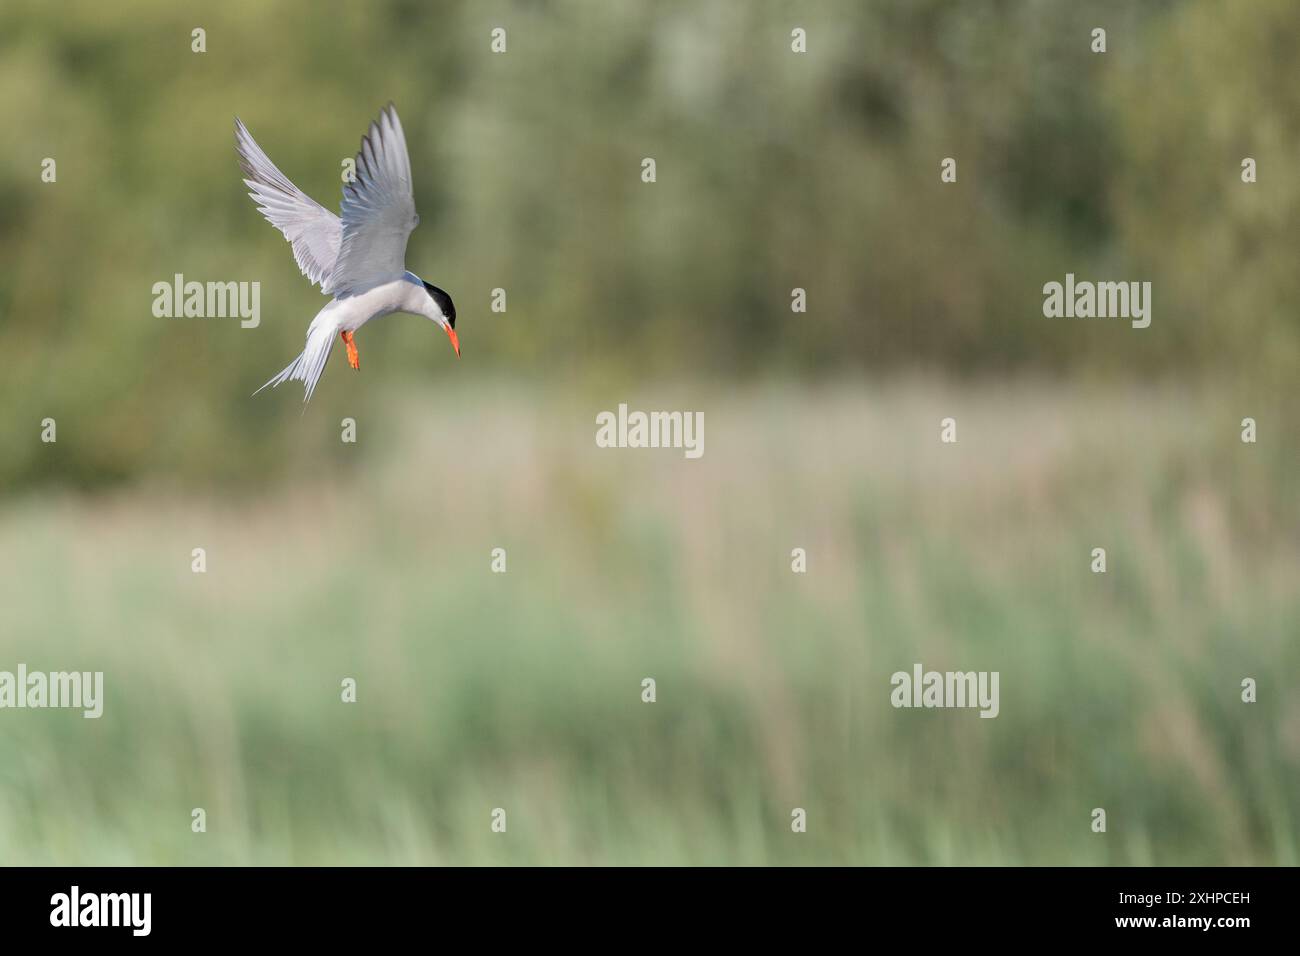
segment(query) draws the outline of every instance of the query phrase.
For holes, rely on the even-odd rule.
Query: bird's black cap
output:
[[[451,328],[455,329],[456,310],[453,302],[449,294],[443,290],[427,282],[422,280],[426,290],[435,301],[447,319]]]

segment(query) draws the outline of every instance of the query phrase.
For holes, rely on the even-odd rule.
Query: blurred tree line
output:
[[[326,207],[338,208],[341,164],[384,102],[397,102],[409,139],[421,223],[408,248],[408,266],[456,297],[465,356],[460,365],[422,320],[396,317],[359,332],[364,376],[448,381],[495,371],[541,384],[651,377],[710,380],[930,369],[956,375],[1065,374],[1123,378],[1205,374],[1285,385],[1300,358],[1299,181],[1289,165],[1300,152],[1300,8],[1291,0],[1125,2],[881,0],[789,3],[780,0],[322,3],[8,2],[0,9],[0,110],[9,133],[0,160],[0,321],[5,359],[0,478],[6,490],[54,478],[85,486],[147,474],[253,481],[295,456],[322,452],[299,433],[300,393],[249,394],[300,351],[306,324],[325,301],[299,274],[286,243],[256,212],[239,179],[230,127],[238,113],[283,172]],[[1064,277],[1153,281],[1153,326],[1044,319],[1041,286]],[[158,319],[151,313],[153,282],[185,279],[261,282],[261,326],[246,331],[233,319]],[[309,415],[355,414],[368,401],[336,355]],[[37,442],[43,417],[59,421],[57,455]],[[1259,183],[1242,184],[1240,161],[1257,159]],[[957,159],[957,183],[940,183],[942,158]],[[1107,53],[1090,51],[1093,27],[1107,28]],[[807,54],[791,52],[792,28],[807,30]],[[506,28],[507,52],[490,52],[492,28]],[[793,288],[807,289],[808,312],[791,313]],[[493,288],[507,290],[507,312],[489,311]],[[641,182],[642,158],[656,159],[657,182]],[[57,159],[57,182],[40,180],[45,157]],[[206,53],[191,52],[193,28],[206,30]]]

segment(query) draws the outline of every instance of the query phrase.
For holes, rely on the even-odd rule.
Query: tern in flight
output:
[[[396,110],[390,102],[364,137],[355,161],[355,180],[345,183],[338,217],[300,191],[270,160],[239,119],[235,120],[236,145],[246,184],[264,217],[286,236],[302,273],[332,299],[315,317],[308,328],[304,352],[257,391],[289,381],[303,381],[306,401],[310,401],[337,336],[345,343],[350,367],[360,369],[354,332],[372,318],[400,311],[429,318],[445,330],[458,357],[461,352],[455,330],[456,311],[450,295],[406,269],[405,254],[409,236],[419,221],[414,202],[410,163],[404,135]]]

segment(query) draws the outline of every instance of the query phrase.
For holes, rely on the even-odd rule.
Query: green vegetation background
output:
[[[1300,795],[1300,502],[1296,494],[1300,273],[1300,8],[1288,0],[1238,2],[857,2],[9,3],[0,8],[0,346],[0,668],[104,669],[109,695],[100,721],[54,711],[0,711],[0,862],[414,862],[1297,863]],[[456,297],[463,360],[421,319],[393,316],[358,334],[364,369],[354,375],[337,353],[306,415],[293,390],[249,396],[300,350],[306,324],[323,303],[239,183],[231,126],[237,113],[287,176],[329,208],[366,122],[391,98],[407,128],[420,216],[407,264]],[[595,449],[594,414],[618,404],[705,411],[705,458]],[[1001,717],[890,709],[887,677],[912,665],[1002,671]],[[1153,325],[1044,319],[1041,286],[1065,275],[1153,282]],[[261,324],[153,317],[151,286],[180,272],[188,279],[261,282]],[[959,445],[937,444],[942,416],[959,419]],[[1087,572],[1094,546],[1110,549],[1108,575]],[[508,837],[487,830],[495,806],[511,813]],[[809,574],[789,573],[793,546],[809,548]],[[338,702],[343,676],[359,679],[359,704]],[[809,809],[809,833],[789,833],[791,807]],[[1261,423],[1257,446],[1237,440],[1245,415]],[[487,52],[494,26],[508,28],[509,53]],[[341,417],[357,418],[359,443],[338,442]],[[489,574],[491,548],[508,549],[508,574]],[[1239,702],[1244,676],[1260,680],[1258,704]],[[640,703],[642,677],[659,680],[659,703]],[[209,810],[209,833],[189,833],[194,806]],[[808,55],[789,52],[792,27],[808,30]],[[1093,26],[1109,30],[1105,56],[1088,51]],[[938,182],[944,156],[959,160],[957,184]],[[208,548],[208,574],[188,570],[194,546]],[[1094,806],[1109,810],[1108,834],[1088,830]],[[789,312],[794,286],[808,289],[808,314]],[[1242,157],[1259,161],[1259,183],[1240,182]],[[58,420],[58,444],[38,441],[44,417]],[[508,313],[488,310],[496,286],[508,289]],[[658,183],[640,182],[644,156],[657,159]],[[40,182],[43,158],[58,160],[58,183]],[[207,30],[207,53],[190,52],[194,27]]]

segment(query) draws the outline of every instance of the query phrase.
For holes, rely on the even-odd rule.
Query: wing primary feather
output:
[[[284,235],[291,244],[295,261],[304,275],[326,293],[331,291],[329,279],[337,261],[342,242],[342,226],[338,217],[321,206],[296,187],[270,160],[237,116],[235,122],[236,146],[244,181],[263,216]]]
[[[358,293],[381,283],[398,279],[406,272],[405,253],[410,234],[418,222],[413,195],[409,157],[403,131],[395,107],[390,103],[370,125],[362,138],[356,158],[356,180],[344,185],[341,208],[342,238],[338,259],[328,281],[336,296],[344,297]]]

